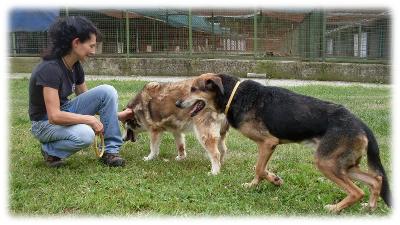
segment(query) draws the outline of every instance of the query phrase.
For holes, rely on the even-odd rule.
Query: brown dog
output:
[[[265,86],[250,80],[239,82],[238,78],[223,74],[203,74],[195,79],[191,88],[191,95],[177,102],[177,106],[183,109],[197,107],[209,110],[213,109],[218,113],[225,113],[230,125],[258,144],[259,154],[256,166],[256,174],[253,180],[244,186],[251,187],[257,185],[261,180],[265,179],[277,185],[282,185],[282,179],[265,169],[276,145],[293,142],[310,143],[316,147],[315,160],[317,168],[328,178],[348,193],[347,197],[338,203],[325,206],[330,211],[337,212],[357,202],[364,196],[364,192],[351,180],[359,180],[369,185],[371,193],[368,206],[372,209],[376,208],[379,194],[389,207],[391,198],[388,180],[384,169],[380,161],[379,150],[375,137],[367,125],[350,112],[343,106],[292,92],[282,88]],[[368,155],[369,172],[362,171],[358,166],[364,153]]]
[[[163,83],[153,82],[146,84],[142,90],[128,103],[127,107],[132,109],[134,116],[125,122],[125,130],[124,141],[136,141],[136,133],[146,131],[150,132],[150,141],[151,139],[150,153],[147,157],[143,157],[145,161],[155,159],[159,153],[161,134],[166,131],[171,132],[174,136],[178,154],[175,160],[181,160],[186,157],[184,132],[193,131],[201,145],[207,150],[211,161],[211,174],[215,175],[219,173],[221,165],[227,150],[225,143],[225,137],[229,127],[224,114],[217,113],[213,110],[203,110],[199,112],[202,108],[197,106],[182,110],[175,106],[177,100],[188,95],[193,79],[183,81],[171,83]],[[192,118],[191,114],[197,114],[198,116]]]

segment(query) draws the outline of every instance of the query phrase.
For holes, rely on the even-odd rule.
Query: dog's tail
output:
[[[386,204],[390,207],[391,207],[391,193],[387,176],[380,159],[379,150],[377,142],[371,130],[364,124],[364,130],[366,133],[368,140],[367,155],[368,161],[368,165],[369,169],[375,171],[378,175],[382,176],[382,185],[380,195]]]

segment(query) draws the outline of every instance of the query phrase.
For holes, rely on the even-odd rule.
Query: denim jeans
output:
[[[122,142],[121,132],[119,128],[118,114],[118,97],[116,89],[109,85],[100,85],[81,94],[72,100],[64,104],[60,110],[74,113],[88,115],[95,115],[97,112],[100,116],[100,119],[104,127],[104,136],[106,152],[109,153],[118,153],[123,141]],[[56,125],[50,124],[48,120],[43,120],[41,121],[32,121],[31,133],[42,143],[42,150],[52,156],[56,156],[60,158],[65,158],[75,153],[83,148],[90,146],[94,140],[95,134],[92,128],[85,124],[79,124],[67,126]]]

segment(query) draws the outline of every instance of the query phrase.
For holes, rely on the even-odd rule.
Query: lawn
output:
[[[120,152],[127,162],[125,168],[108,168],[99,163],[92,149],[88,148],[68,158],[66,167],[56,169],[46,168],[40,153],[40,144],[30,133],[30,123],[28,115],[28,79],[9,80],[9,123],[10,127],[9,172],[9,212],[15,216],[51,215],[120,216],[128,215],[139,216],[157,216],[161,215],[182,216],[337,216],[326,212],[323,206],[341,200],[346,194],[316,170],[313,163],[313,150],[305,146],[294,144],[282,145],[278,147],[271,159],[269,168],[284,179],[284,185],[280,187],[264,182],[254,189],[245,189],[240,184],[251,181],[254,175],[253,167],[256,161],[258,151],[255,144],[234,130],[230,130],[227,140],[228,154],[220,174],[216,176],[206,175],[210,170],[210,163],[205,152],[192,134],[187,135],[187,159],[179,162],[175,161],[176,152],[172,134],[163,135],[159,159],[146,162],[141,159],[149,153],[149,139],[147,134],[140,134],[136,143],[126,143]],[[359,86],[343,87],[309,85],[288,88],[296,92],[343,104],[368,124],[375,134],[380,147],[382,161],[389,176],[393,178],[391,166],[391,96],[390,89],[386,87],[363,87]],[[113,86],[118,90],[120,101],[119,106],[121,110],[131,97],[141,89],[145,82],[129,81],[88,81],[88,86],[93,87],[105,83]],[[340,216],[389,215],[391,211],[380,198],[376,211],[372,212],[365,211],[359,203],[343,211]],[[367,185],[360,185],[366,194],[363,201],[368,201],[369,191]],[[366,159],[362,161],[364,169]]]

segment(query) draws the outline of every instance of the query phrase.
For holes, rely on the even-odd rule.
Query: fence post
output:
[[[361,58],[361,39],[362,27],[361,22],[358,28],[358,58]]]
[[[212,28],[211,26],[212,30],[212,47],[213,55],[214,55],[216,47],[216,41],[214,31],[215,33],[214,22],[214,13],[212,10],[211,14],[212,20],[211,18]]]
[[[16,56],[16,49],[17,51],[16,46],[16,37],[15,32],[11,32],[12,38],[12,48],[13,56]]]
[[[128,11],[125,12],[126,20],[124,21],[126,21],[125,25],[126,33],[126,56],[128,59],[130,55],[129,46],[130,41],[129,22],[129,18]]]
[[[156,27],[155,20],[151,21],[153,22],[153,27],[151,39],[151,49],[153,53],[156,48],[155,46],[155,42],[154,38],[155,40]]]
[[[189,34],[189,44],[188,42],[189,46],[188,46],[189,48],[189,56],[192,57],[193,47],[192,30],[192,13],[190,7],[189,9],[188,18]]]
[[[378,38],[379,36],[378,52],[377,57],[384,57],[384,35],[383,24],[380,24],[378,31],[379,30]]]
[[[165,51],[168,56],[169,35],[168,28],[165,28],[166,31],[163,32],[163,51],[165,55]],[[167,8],[165,11],[166,25],[166,27],[168,27],[169,21],[169,13]]]
[[[324,8],[321,12],[322,28],[322,50],[321,54],[322,58],[322,61],[325,61],[326,45],[326,35],[325,37],[326,29],[326,16]]]
[[[309,17],[307,22],[307,26],[306,47],[306,58],[309,60],[311,60],[312,56],[312,50],[313,48],[311,47],[314,43],[312,39],[313,39],[312,33],[311,31],[313,23],[314,15],[315,10],[314,9],[311,13],[310,11]]]
[[[258,45],[257,42],[257,32],[258,34],[257,27],[257,9],[255,9],[254,12],[254,36],[253,40],[254,52],[254,58],[256,58]]]
[[[262,33],[260,35],[260,42],[258,46],[260,49],[261,54],[265,54],[263,53],[267,50],[266,47],[265,41],[262,41],[267,39],[267,29],[265,21],[265,17],[263,15],[263,11],[261,10],[259,11],[260,23],[260,31],[258,32]]]
[[[337,33],[337,40],[338,46],[335,54],[335,52],[332,53],[335,55],[341,55],[343,50],[341,38],[341,31],[340,29]]]

